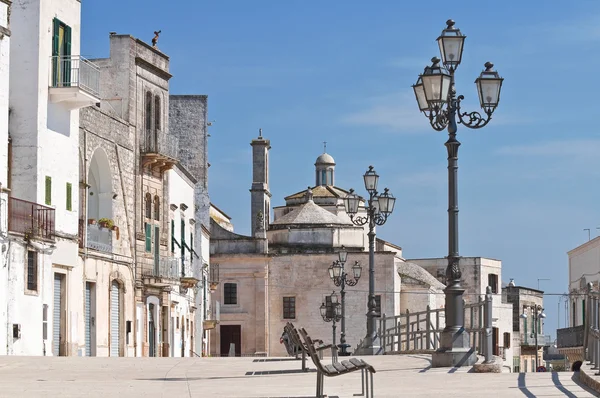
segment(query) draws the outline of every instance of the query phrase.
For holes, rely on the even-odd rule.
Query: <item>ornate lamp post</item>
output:
[[[360,355],[375,355],[379,350],[379,342],[376,329],[376,304],[374,290],[375,279],[374,268],[374,258],[375,226],[384,224],[393,211],[396,199],[391,194],[386,187],[383,193],[379,194],[377,190],[379,177],[371,165],[368,170],[363,177],[365,187],[369,194],[369,198],[366,208],[366,215],[357,215],[361,199],[351,188],[349,193],[344,199],[345,210],[354,224],[361,226],[368,224],[369,228],[368,239],[369,237],[369,288],[367,322],[367,333],[360,351]]]
[[[537,373],[539,366],[538,360],[539,358],[539,354],[538,350],[539,348],[538,344],[539,326],[540,319],[545,319],[546,316],[541,305],[534,305],[531,309],[533,317],[534,323],[534,328],[535,350],[535,368]],[[525,308],[523,312],[520,316],[521,319],[524,319],[524,322],[528,322],[527,321],[528,316]]]
[[[461,272],[459,264],[458,235],[458,197],[457,188],[458,150],[460,143],[456,138],[457,124],[474,129],[481,128],[488,124],[494,111],[498,105],[503,80],[493,68],[493,63],[486,62],[485,69],[475,81],[479,96],[479,101],[484,114],[477,111],[463,112],[461,108],[462,95],[456,96],[454,80],[454,73],[461,61],[465,38],[452,20],[448,20],[446,28],[437,39],[442,59],[436,57],[432,58],[432,65],[426,67],[413,87],[419,109],[428,119],[433,129],[440,132],[447,128],[449,139],[445,144],[448,154],[449,205],[448,209],[449,223],[449,243],[448,264],[446,272],[447,284],[445,295],[446,326],[442,334],[441,347],[433,354],[432,363],[433,367],[471,365],[477,360],[474,352],[470,349],[469,338],[464,329],[464,315],[463,294],[464,290],[461,286]]]
[[[361,277],[362,269],[357,260],[352,268],[352,277],[348,279],[348,275],[344,268],[347,258],[347,252],[343,246],[338,255],[340,260],[334,262],[328,269],[330,277],[336,286],[341,288],[340,292],[341,296],[341,324],[340,349],[339,356],[347,356],[351,354],[346,349],[350,346],[346,343],[345,332],[345,286],[355,286]]]
[[[336,322],[339,322],[342,317],[340,309],[340,305],[337,294],[334,292],[329,296],[326,297],[329,298],[327,305],[325,302],[321,304],[320,310],[322,318],[326,322],[332,322],[333,334],[332,343],[335,347],[336,343]]]

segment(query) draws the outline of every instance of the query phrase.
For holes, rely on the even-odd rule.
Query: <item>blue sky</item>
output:
[[[536,287],[541,277],[540,288],[550,293],[561,293],[567,290],[567,251],[588,240],[583,228],[591,228],[593,239],[600,231],[599,178],[600,133],[596,127],[598,83],[595,74],[600,56],[600,4],[596,1],[459,2],[450,8],[447,2],[353,1],[232,1],[107,1],[82,3],[82,55],[92,58],[108,56],[108,32],[126,33],[150,42],[154,30],[162,29],[159,48],[171,57],[171,93],[209,95],[209,118],[216,121],[209,131],[210,191],[212,201],[232,217],[238,233],[249,233],[250,215],[251,155],[249,143],[261,127],[273,146],[270,157],[272,206],[283,205],[283,197],[314,184],[314,162],[327,140],[329,153],[337,160],[336,185],[364,192],[361,176],[371,163],[381,176],[380,182],[398,198],[395,213],[378,232],[380,237],[403,246],[405,258],[440,257],[447,255],[447,205],[446,134],[433,131],[417,107],[410,87],[431,57],[438,54],[436,39],[450,17],[467,37],[462,63],[457,72],[457,92],[466,96],[465,107],[479,110],[474,81],[488,59],[505,79],[500,105],[488,127],[477,131],[459,127],[458,138],[462,143],[459,154],[460,255],[484,256],[503,260],[503,283],[513,277],[519,285]],[[546,332],[557,327],[557,297],[546,297]],[[564,310],[561,306],[560,325],[564,326]]]

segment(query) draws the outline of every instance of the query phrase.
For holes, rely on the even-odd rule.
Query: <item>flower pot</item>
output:
[[[88,224],[91,225],[95,225],[97,223],[95,219],[88,219]]]

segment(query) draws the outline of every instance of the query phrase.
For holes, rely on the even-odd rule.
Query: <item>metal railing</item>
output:
[[[44,239],[53,240],[55,235],[55,209],[32,202],[22,200],[11,197],[9,201],[8,211],[9,215],[8,220],[8,228],[10,232],[22,234],[30,237]]]
[[[536,345],[535,334],[531,333],[526,334],[522,333],[520,337],[521,345],[528,346],[532,346]],[[537,339],[537,345],[541,347],[551,345],[552,341],[551,336],[548,335],[538,334]]]
[[[181,272],[180,276],[183,278],[183,277],[188,278],[194,277],[194,274],[193,269],[194,263],[188,258],[186,258],[182,260]]]
[[[51,57],[52,69],[51,67],[50,87],[56,88],[71,87],[77,87],[96,97],[100,97],[100,68],[96,65],[82,56],[72,55],[68,56],[55,56]]]
[[[584,343],[584,325],[581,325],[573,327],[567,328],[557,329],[557,347],[560,348],[583,347]]]
[[[86,243],[87,247],[91,249],[109,253],[113,252],[112,251],[112,230],[107,228],[102,228],[96,224],[89,224],[87,228],[87,236]]]
[[[167,256],[160,256],[159,259],[142,257],[137,259],[137,263],[141,265],[142,272],[142,276],[149,277],[158,277],[172,279],[177,279],[181,277],[181,273],[180,258]]]
[[[179,147],[178,138],[170,134],[166,134],[159,130],[147,129],[141,148],[143,153],[151,154],[158,154],[166,156],[172,159],[178,159],[178,151]]]
[[[445,326],[445,309],[431,309],[428,305],[425,311],[411,313],[407,309],[406,313],[390,317],[383,316],[379,321],[378,334],[380,338],[381,354],[390,353],[433,352],[440,347],[441,334]],[[488,292],[485,299],[480,297],[478,303],[464,304],[465,316],[465,329],[469,335],[472,348],[481,355],[486,355],[486,360],[491,359],[492,351],[492,322],[491,318],[492,306],[492,299],[491,290],[488,286]],[[362,340],[357,347],[358,350],[362,344]]]

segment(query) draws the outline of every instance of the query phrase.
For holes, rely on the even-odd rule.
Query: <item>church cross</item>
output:
[[[326,148],[327,142],[325,141],[323,142],[324,146],[324,153],[326,153]]]

